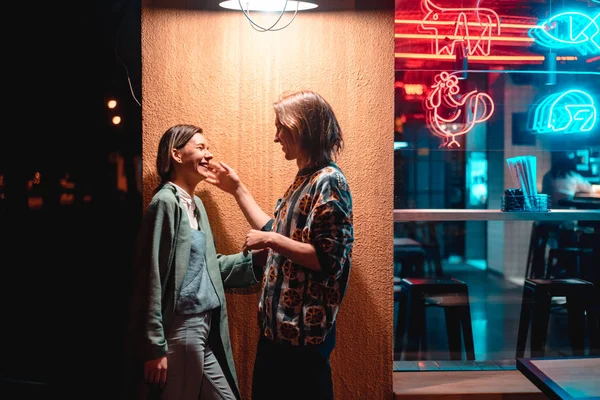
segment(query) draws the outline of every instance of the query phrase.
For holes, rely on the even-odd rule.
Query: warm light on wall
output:
[[[242,11],[244,15],[249,21],[252,28],[260,32],[273,31],[281,30],[290,25],[295,18],[298,11],[309,10],[319,6],[314,3],[302,1],[282,0],[228,0],[219,3],[220,7],[227,9]],[[250,12],[267,12],[278,13],[278,16],[270,26],[266,27],[259,24],[250,17]],[[286,24],[282,26],[278,26],[283,23],[282,18],[285,12],[293,12],[293,14]]]
[[[107,102],[107,105],[109,109],[113,109],[116,108],[117,104],[117,101],[112,99]]]
[[[120,116],[114,116],[112,119],[112,123],[115,125],[119,125],[121,122],[122,121]]]

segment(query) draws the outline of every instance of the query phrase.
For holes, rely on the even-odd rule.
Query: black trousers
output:
[[[334,400],[333,387],[329,357],[329,352],[323,352],[312,346],[291,346],[276,343],[261,335],[258,345],[254,367],[252,390],[252,400]]]

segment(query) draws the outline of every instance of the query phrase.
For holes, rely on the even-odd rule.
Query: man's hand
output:
[[[243,248],[244,255],[247,255],[249,250],[261,250],[269,248],[271,245],[271,239],[274,232],[266,232],[258,230],[253,229],[248,232]]]
[[[209,168],[209,176],[205,181],[228,193],[233,195],[240,186],[241,184],[240,179],[236,172],[233,169],[223,162],[219,162],[218,164],[214,163],[210,163]]]
[[[147,382],[151,384],[159,384],[161,388],[165,385],[167,377],[167,371],[168,367],[167,362],[167,357],[163,355],[163,357],[153,360],[146,361],[144,365],[144,376]]]

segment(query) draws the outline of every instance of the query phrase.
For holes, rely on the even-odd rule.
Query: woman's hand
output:
[[[253,229],[248,232],[243,248],[243,252],[246,256],[250,250],[261,250],[269,248],[272,244],[271,239],[274,232],[266,232],[258,230]]]
[[[151,384],[159,384],[161,388],[165,385],[167,377],[167,371],[168,367],[167,360],[167,356],[162,357],[157,359],[146,361],[144,365],[144,376],[146,381]]]
[[[237,174],[233,169],[223,162],[211,163],[209,166],[209,176],[205,181],[232,195],[237,191],[241,184],[239,176]]]

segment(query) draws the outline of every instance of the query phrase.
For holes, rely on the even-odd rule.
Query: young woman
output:
[[[196,186],[209,176],[209,164],[213,157],[201,128],[190,125],[176,125],[167,130],[160,140],[156,163],[157,171],[161,181],[144,215],[136,247],[136,275],[131,314],[138,357],[143,364],[144,377],[154,393],[158,390],[162,399],[240,399],[230,342],[224,288],[250,286],[259,282],[256,278],[251,254],[219,255],[216,251],[207,214],[200,198],[195,195]],[[258,265],[259,278],[263,268]]]

